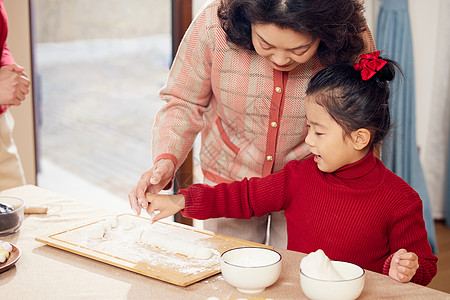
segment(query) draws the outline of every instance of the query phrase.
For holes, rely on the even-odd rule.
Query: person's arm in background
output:
[[[15,63],[14,59],[7,45],[6,41],[8,29],[6,10],[5,12],[3,1],[0,1],[0,43],[1,47],[0,70],[0,113],[4,111],[8,107],[12,105],[20,105],[21,101],[25,100],[25,95],[29,93],[30,81],[23,68]]]
[[[13,64],[6,66],[0,66],[0,105],[7,107],[14,105],[19,106],[24,99],[29,92],[30,81],[25,73],[23,68],[15,64]]]

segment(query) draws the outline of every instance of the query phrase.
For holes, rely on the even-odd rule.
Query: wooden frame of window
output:
[[[175,57],[178,47],[184,35],[192,20],[192,0],[172,0],[172,58]],[[184,163],[180,167],[176,173],[174,188],[175,194],[180,189],[186,188],[193,184],[193,155],[191,150]],[[175,221],[181,223],[189,225],[193,225],[193,220],[182,216],[180,212],[175,215]]]

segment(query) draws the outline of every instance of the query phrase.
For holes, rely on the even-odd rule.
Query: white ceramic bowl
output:
[[[221,256],[220,262],[222,274],[225,280],[231,285],[235,287],[240,291],[246,293],[257,293],[262,291],[267,287],[275,283],[279,277],[281,270],[281,255],[276,251],[269,249],[253,247],[243,247],[229,250],[223,253]]]
[[[310,300],[352,300],[358,298],[362,291],[364,286],[365,272],[363,268],[351,263],[339,261],[331,261],[331,263],[336,270],[347,279],[343,280],[322,280],[313,278],[305,274],[300,268],[300,281],[303,292]]]
[[[17,231],[21,226],[22,222],[24,218],[24,202],[21,198],[6,196],[0,196],[0,201],[2,208],[0,211],[0,236],[8,235]]]

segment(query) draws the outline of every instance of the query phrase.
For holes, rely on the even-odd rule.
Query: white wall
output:
[[[419,0],[408,0],[413,46],[415,73],[416,113],[416,137],[423,169],[427,184],[434,218],[439,219],[443,218],[444,206],[444,192],[445,184],[442,179],[445,173],[445,167],[441,165],[437,168],[436,162],[430,163],[432,158],[424,155],[431,155],[435,158],[440,158],[445,159],[445,154],[435,151],[442,151],[443,147],[432,147],[430,150],[430,139],[438,144],[441,142],[433,140],[442,138],[439,135],[444,129],[440,130],[441,132],[434,132],[434,136],[429,136],[431,131],[430,125],[437,120],[433,120],[432,109],[435,81],[442,78],[435,77],[435,70],[439,67],[439,63],[436,58],[438,39],[438,26],[440,10],[440,5],[449,0],[431,0],[427,1]],[[375,35],[376,24],[380,0],[366,0],[366,7],[368,22],[371,29]],[[387,1],[397,1],[395,0],[384,0]]]
[[[438,17],[439,0],[430,0],[426,1],[420,0],[409,0],[410,9],[410,13],[414,53],[416,91],[417,139],[419,149],[425,145],[427,132],[426,130],[430,121],[430,107],[432,94],[434,75],[434,70],[436,65],[435,54],[436,53]],[[424,154],[421,151],[421,156]]]

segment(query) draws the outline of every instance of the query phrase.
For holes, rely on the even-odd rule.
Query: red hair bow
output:
[[[369,54],[364,54],[360,56],[360,60],[359,63],[354,63],[353,66],[355,70],[360,71],[361,71],[361,76],[363,80],[367,80],[369,79],[385,66],[387,62],[382,59],[378,59],[380,52],[379,50]]]

